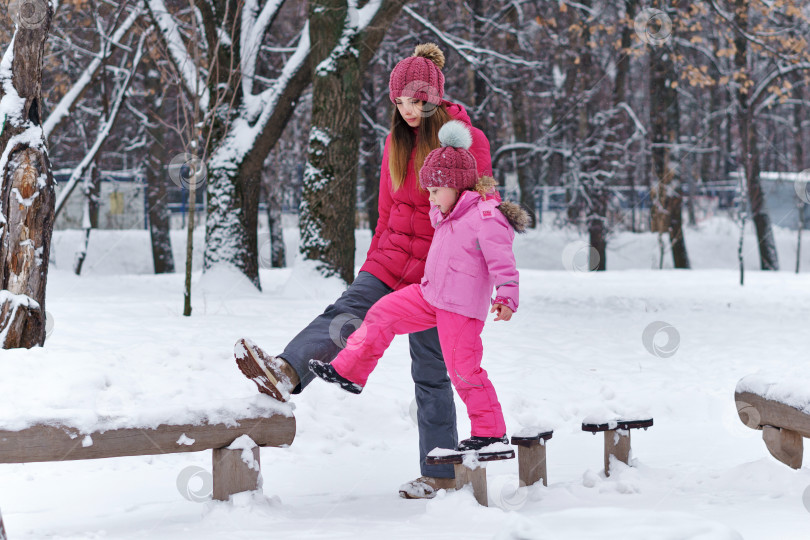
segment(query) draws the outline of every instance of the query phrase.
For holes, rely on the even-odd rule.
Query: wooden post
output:
[[[259,489],[261,485],[260,458],[260,447],[252,448],[253,463],[246,463],[242,456],[244,450],[223,448],[213,450],[213,500],[227,501],[231,495],[245,491],[251,491]]]
[[[488,506],[486,471],[484,462],[514,458],[514,450],[502,450],[492,453],[479,454],[473,451],[450,453],[441,453],[448,451],[441,449],[435,449],[425,458],[428,465],[448,464],[453,463],[455,475],[455,489],[459,490],[468,484],[472,484],[475,498],[482,506]],[[439,451],[438,455],[433,453]]]
[[[765,425],[763,428],[763,439],[769,451],[775,458],[791,467],[795,469],[800,469],[802,465],[803,453],[803,441],[802,437],[798,432],[788,429]]]
[[[610,466],[610,456],[612,455],[618,460],[629,465],[629,460],[631,447],[630,440],[630,430],[615,429],[617,430],[609,430],[604,432],[605,441],[604,450],[604,458],[605,472],[606,476],[610,476],[609,468]]]
[[[540,442],[530,446],[520,446],[518,450],[519,480],[526,486],[532,485],[541,480],[544,486],[547,486],[546,450],[544,442]]]
[[[553,431],[549,431],[540,433],[528,435],[517,435],[512,437],[511,444],[518,446],[519,481],[525,486],[532,485],[541,480],[544,486],[547,486],[546,446],[546,442],[552,438]]]
[[[610,475],[609,469],[610,465],[610,455],[614,456],[618,460],[629,465],[629,461],[631,449],[630,440],[630,430],[640,428],[647,429],[653,425],[653,418],[641,420],[620,420],[602,424],[586,422],[582,423],[582,430],[594,433],[600,432],[604,432],[604,463],[606,476]]]
[[[484,506],[488,506],[487,482],[486,475],[486,470],[484,465],[480,464],[473,470],[462,463],[460,464],[454,464],[454,469],[456,477],[456,489],[459,490],[465,485],[472,484],[474,496],[478,503]]]

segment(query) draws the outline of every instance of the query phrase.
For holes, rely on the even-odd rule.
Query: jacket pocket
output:
[[[449,259],[441,295],[442,300],[448,303],[458,305],[474,305],[480,294],[478,290],[481,286],[481,282],[485,279],[482,275],[482,271],[479,265],[475,261],[456,259]]]

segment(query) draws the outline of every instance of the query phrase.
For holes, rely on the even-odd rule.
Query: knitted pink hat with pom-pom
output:
[[[392,103],[399,97],[410,97],[437,105],[441,103],[444,92],[445,77],[441,71],[444,65],[444,56],[440,49],[434,43],[420,44],[415,49],[414,55],[399,62],[391,72],[389,80],[389,97]]]
[[[442,146],[430,152],[426,158],[422,167],[419,172],[420,183],[423,188],[436,187],[447,187],[457,189],[461,191],[473,188],[478,181],[477,164],[475,158],[469,150],[472,143],[472,135],[466,124],[457,120],[453,120],[444,124],[439,131],[438,137]]]

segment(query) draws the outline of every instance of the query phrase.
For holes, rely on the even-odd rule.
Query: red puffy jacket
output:
[[[419,283],[424,273],[425,263],[434,232],[429,216],[430,205],[428,192],[419,190],[417,177],[414,169],[415,147],[412,151],[404,183],[398,191],[393,191],[388,162],[390,135],[386,139],[382,160],[379,194],[379,218],[366,261],[360,270],[369,272],[390,287],[397,290],[414,283]],[[490,148],[489,142],[482,131],[470,125],[470,119],[463,106],[442,100],[452,118],[469,124],[473,141],[470,150],[476,160],[479,175],[492,175]]]

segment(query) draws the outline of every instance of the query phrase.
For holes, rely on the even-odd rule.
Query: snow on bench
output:
[[[258,489],[261,485],[258,447],[278,447],[291,445],[297,429],[293,415],[274,413],[269,415],[235,419],[230,423],[162,424],[152,428],[127,428],[85,433],[70,427],[38,424],[18,431],[0,430],[0,463],[23,463],[91,459],[212,450],[213,499],[227,501],[230,495],[243,491]],[[252,450],[252,459],[244,453],[246,449]]]
[[[246,434],[259,447],[279,447],[290,445],[295,437],[296,425],[292,404],[279,402],[255,391],[255,386],[241,375],[233,363],[228,346],[222,353],[183,348],[188,336],[179,335],[175,345],[156,344],[141,336],[141,330],[135,325],[122,324],[108,335],[102,333],[93,341],[76,340],[53,346],[23,351],[2,351],[0,363],[0,464],[92,459],[213,450],[214,498],[226,500],[229,494],[258,486],[258,465],[243,448],[227,448]]]
[[[611,456],[619,461],[629,465],[631,453],[630,430],[641,428],[646,430],[653,425],[653,419],[645,410],[637,408],[628,408],[620,410],[604,410],[587,416],[582,423],[582,430],[593,433],[604,432],[604,468],[606,476],[610,476],[610,466]]]
[[[90,411],[62,410],[57,421],[46,422],[34,415],[37,420],[0,418],[0,464],[63,461],[213,450],[213,499],[226,500],[234,493],[258,489],[261,484],[258,447],[279,447],[291,445],[295,437],[296,423],[290,406],[262,396],[247,399],[233,400],[210,412],[189,410],[181,412],[169,408],[162,412],[152,411],[152,419],[162,418],[161,423],[145,422],[142,416],[98,417]],[[173,415],[187,423],[167,421],[164,417]],[[68,417],[71,412],[76,416],[72,424]]]
[[[736,407],[741,421],[750,428],[763,431],[763,439],[771,455],[781,462],[795,469],[801,468],[803,453],[803,437],[810,437],[810,373],[775,373],[759,372],[742,378],[737,384],[735,392]]]

